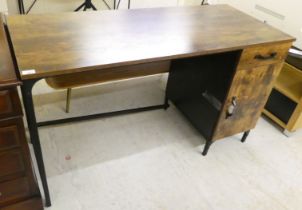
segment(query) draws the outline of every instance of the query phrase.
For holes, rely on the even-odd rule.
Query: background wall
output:
[[[8,13],[6,12],[8,11],[7,4],[7,0],[0,0],[0,12]]]
[[[215,0],[211,2],[218,3],[224,3],[229,4],[253,16],[262,21],[264,21],[273,26],[287,33],[288,33],[297,38],[297,41],[293,44],[302,49],[302,1],[300,0],[266,0]]]

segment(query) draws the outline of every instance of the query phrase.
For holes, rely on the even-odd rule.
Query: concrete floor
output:
[[[227,138],[212,145],[208,155],[204,158],[201,154],[205,141],[173,105],[166,111],[160,110],[57,126],[41,128],[40,135],[53,206],[48,210],[142,210],[254,210],[301,210],[302,200],[302,131],[298,132],[288,139],[277,127],[262,117],[257,126],[251,133],[245,144],[239,142],[241,135]],[[37,118],[42,120],[136,107],[163,103],[164,91],[160,75],[144,78],[76,89],[72,93],[71,114],[64,114],[65,91],[53,91],[42,81],[37,84],[34,89]],[[67,6],[58,6],[59,0],[51,0],[51,5],[42,7],[50,11],[63,11],[72,10],[77,3]]]

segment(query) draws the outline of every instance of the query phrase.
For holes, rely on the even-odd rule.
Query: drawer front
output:
[[[25,172],[25,165],[23,159],[23,155],[20,149],[16,149],[14,150],[1,153],[0,154],[0,181],[9,176],[13,176],[14,175],[19,174],[19,176],[23,175]]]
[[[12,205],[6,206],[0,209],[3,210],[43,210],[43,205],[41,197],[34,197],[27,200],[20,202],[17,203]]]
[[[13,123],[14,124],[7,124],[6,126],[0,127],[0,152],[4,150],[10,149],[20,146],[20,144],[18,132],[19,132],[18,129],[20,129],[17,124]]]
[[[28,198],[31,194],[30,185],[28,179],[25,177],[23,178],[7,182],[0,183],[0,207],[8,204],[14,202]]]
[[[15,116],[22,114],[20,102],[16,88],[11,89],[5,90],[0,91],[0,118],[4,118],[8,117]]]
[[[277,44],[265,46],[253,47],[243,50],[240,60],[238,68],[243,69],[243,68],[259,66],[267,65],[280,62],[283,62],[285,58],[286,58],[288,53],[288,49],[291,47],[291,43],[285,43],[283,44]]]

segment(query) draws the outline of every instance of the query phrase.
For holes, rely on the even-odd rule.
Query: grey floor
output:
[[[166,111],[160,110],[57,126],[41,128],[40,135],[53,206],[49,210],[165,210],[289,210],[301,210],[302,202],[302,130],[289,137],[285,137],[279,128],[264,118],[260,119],[256,127],[251,133],[246,143],[242,144],[239,135],[228,138],[213,144],[208,155],[204,158],[201,154],[205,141],[173,105]],[[53,91],[42,80],[34,87],[36,110],[39,120],[43,120],[150,105],[162,103],[164,95],[162,76],[150,77],[81,88],[73,90],[70,115],[64,113],[65,91]],[[41,5],[33,10],[33,13],[70,11],[82,1],[73,1],[45,0],[40,0]]]
[[[46,168],[53,205],[49,210],[96,210],[100,209],[113,210],[127,209],[174,210],[226,209],[239,210],[271,209],[278,210],[290,209],[297,210],[301,208],[302,202],[302,133],[298,132],[289,138],[284,136],[278,128],[265,119],[261,118],[256,128],[250,135],[246,143],[239,142],[241,135],[228,138],[213,144],[208,155],[204,158],[201,154],[205,141],[173,105],[166,111],[160,110],[96,120],[39,129],[40,133]],[[65,91],[53,91],[42,81],[34,88],[38,119],[41,120],[135,107],[162,103],[164,95],[163,84],[160,76],[153,76],[139,79],[82,88],[74,90],[70,114],[64,114],[65,96]]]

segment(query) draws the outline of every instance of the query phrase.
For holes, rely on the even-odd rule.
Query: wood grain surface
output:
[[[0,13],[0,89],[7,86],[16,85],[20,84],[16,76],[15,69],[12,61],[12,57],[9,48],[6,35],[5,29],[3,23],[3,19]]]
[[[229,6],[223,5],[199,7],[201,6],[188,7],[162,8],[94,12],[50,14],[17,16],[8,16],[8,25],[22,79],[40,78],[78,72],[114,67],[164,60],[189,57],[246,48],[248,46],[260,45],[265,43],[294,41],[294,38],[259,21]]]

